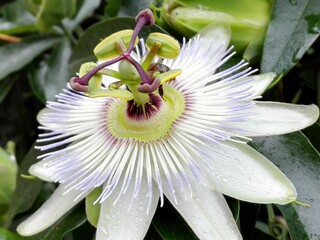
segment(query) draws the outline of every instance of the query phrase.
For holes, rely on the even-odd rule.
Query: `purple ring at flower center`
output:
[[[148,95],[149,97],[149,101],[144,104],[138,104],[133,100],[128,101],[126,111],[129,118],[137,120],[149,119],[151,117],[159,111],[161,106],[162,106],[162,101],[164,101],[160,96],[154,93],[150,93]]]

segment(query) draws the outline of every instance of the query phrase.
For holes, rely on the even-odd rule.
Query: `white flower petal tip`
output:
[[[316,122],[319,117],[319,108],[315,105],[300,105],[283,103],[275,102],[255,102],[255,106],[252,110],[252,114],[247,117],[246,121],[242,122],[236,122],[232,123],[233,127],[237,127],[242,130],[236,133],[252,137],[275,135],[279,135],[297,131],[305,128],[311,125]]]
[[[38,112],[38,113],[36,117],[37,120],[40,124],[45,126],[44,122],[43,121],[43,116],[47,113],[49,113],[53,111],[48,108],[44,108],[42,109]]]
[[[51,182],[55,182],[55,178],[53,176],[53,172],[50,172],[49,168],[46,167],[46,163],[42,161],[36,163],[31,166],[30,165],[29,172],[30,174],[35,176],[45,181]]]
[[[261,74],[247,77],[247,78],[251,78],[253,80],[250,82],[252,85],[252,87],[255,94],[255,96],[259,96],[263,94],[263,93],[270,84],[274,79],[276,75],[275,73],[263,73],[265,74]]]
[[[84,198],[79,198],[75,200],[81,192],[74,190],[72,190],[67,193],[65,193],[66,190],[64,185],[60,185],[46,202],[33,214],[27,219],[19,225],[18,224],[17,231],[21,236],[30,236],[38,233],[44,230],[49,227],[53,224],[79,202]]]
[[[231,37],[231,29],[229,25],[221,23],[222,24],[211,24],[202,29],[198,34],[202,40],[202,45],[201,47],[205,48],[210,46],[212,48],[216,47],[216,49],[220,48],[219,51],[224,52],[227,48],[229,44]]]
[[[269,103],[269,107],[274,110],[273,116],[279,116],[273,121],[275,122],[279,121],[282,125],[282,127],[278,126],[277,130],[279,130],[279,134],[283,134],[292,132],[300,130],[310,126],[318,120],[319,116],[319,109],[315,104],[307,105],[300,105],[280,103]],[[271,124],[273,122],[271,118],[270,120]],[[260,105],[263,106],[263,103]]]
[[[204,149],[211,158],[206,161],[210,177],[217,191],[240,200],[258,203],[272,203],[285,204],[294,201],[297,196],[296,189],[290,180],[271,162],[261,154],[251,147],[246,144],[240,143],[225,142],[220,145],[210,146],[206,149]]]

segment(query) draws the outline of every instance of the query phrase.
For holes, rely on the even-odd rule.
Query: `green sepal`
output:
[[[100,195],[102,192],[102,187],[98,187],[100,188],[96,188],[87,195],[85,203],[85,206],[87,218],[90,224],[96,227],[98,222],[101,204],[99,203],[94,204],[94,203]]]
[[[122,99],[128,101],[133,99],[134,98],[133,94],[129,91],[124,89],[98,89],[100,90],[95,90],[91,92],[88,92],[89,97],[95,98],[96,97],[112,97]]]

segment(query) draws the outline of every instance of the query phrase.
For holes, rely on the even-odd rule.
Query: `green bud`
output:
[[[176,58],[178,55],[180,51],[180,46],[177,40],[176,40],[170,36],[162,33],[154,32],[149,35],[146,41],[146,46],[148,50],[150,50],[154,44],[161,43],[160,47],[157,52],[156,55],[163,58]]]
[[[93,51],[96,56],[99,60],[106,60],[111,59],[117,56],[122,53],[120,50],[121,47],[118,42],[120,40],[122,41],[125,47],[128,47],[134,30],[128,29],[127,30],[123,30],[115,33],[107,37],[103,40],[95,47]],[[135,41],[135,45],[137,44],[139,40],[137,36]]]
[[[89,92],[100,89],[101,87],[102,79],[102,75],[98,73],[97,72],[89,81],[88,86],[88,90]],[[86,74],[91,70],[97,66],[97,64],[93,62],[89,62],[82,64],[79,71],[79,77],[82,77]]]
[[[243,52],[244,50],[251,42],[256,40],[258,35],[261,40],[261,32],[265,33],[270,19],[272,4],[273,0],[243,0],[239,1],[231,0],[200,0],[196,1],[190,0],[165,0],[162,6],[161,13],[161,21],[165,20],[171,27],[187,37],[191,37],[193,36],[206,26],[213,23],[220,24],[218,23],[231,25],[232,34],[231,41],[237,51]],[[256,42],[255,46],[259,44]]]

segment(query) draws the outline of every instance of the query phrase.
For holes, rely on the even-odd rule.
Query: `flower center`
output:
[[[173,59],[177,57],[180,51],[180,45],[174,38],[162,33],[151,33],[147,38],[145,42],[145,55],[139,58],[133,50],[138,41],[137,36],[143,26],[153,25],[154,21],[154,17],[150,10],[143,10],[138,15],[136,19],[137,23],[133,31],[128,29],[114,33],[103,40],[95,47],[94,52],[99,61],[103,61],[100,65],[93,63],[86,63],[81,65],[79,73],[79,77],[71,78],[70,85],[74,90],[84,92],[90,97],[111,97],[116,99],[108,103],[107,124],[109,130],[115,137],[120,138],[132,139],[143,142],[156,140],[168,134],[175,120],[184,112],[185,102],[184,96],[171,85],[167,83],[183,72],[179,69],[171,69],[167,66],[161,63],[164,58],[169,59]],[[104,85],[102,75],[110,76],[119,80],[107,86]],[[117,64],[118,71],[109,66]]]
[[[151,141],[159,139],[167,135],[172,127],[175,120],[180,117],[184,110],[185,106],[185,97],[171,85],[165,84],[163,87],[164,94],[162,99],[159,94],[153,93],[149,94],[149,101],[143,105],[138,105],[133,101],[126,101],[122,100],[116,101],[111,105],[108,112],[107,121],[108,128],[113,135],[118,138],[128,138],[143,142]]]

